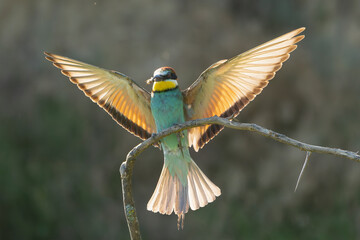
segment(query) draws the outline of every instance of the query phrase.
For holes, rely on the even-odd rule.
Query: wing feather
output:
[[[150,137],[152,133],[156,133],[156,126],[151,113],[150,104],[150,94],[139,86],[128,77],[123,74],[113,71],[107,70],[78,61],[61,56],[45,52],[46,59],[52,62],[54,66],[60,69],[63,74],[69,77],[70,81],[78,86],[92,101],[96,103],[112,116],[115,121],[131,133],[143,139]]]
[[[196,81],[187,89],[183,91],[185,105],[185,109],[187,120],[211,117],[216,115],[223,117],[234,117],[267,86],[269,80],[273,78],[278,70],[282,67],[282,63],[288,59],[291,53],[298,46],[294,45],[303,39],[303,35],[297,36],[306,28],[299,28],[234,57],[228,60],[222,60],[212,65],[202,73]],[[214,124],[190,129],[188,135],[190,145],[197,151],[218,134],[224,127],[219,125]]]

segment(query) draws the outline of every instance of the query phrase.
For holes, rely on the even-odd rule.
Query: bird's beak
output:
[[[154,77],[149,78],[151,79],[146,80],[146,83],[149,84],[153,83],[154,81]]]

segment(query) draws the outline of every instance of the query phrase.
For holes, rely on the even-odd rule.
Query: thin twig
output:
[[[240,130],[252,131],[269,138],[271,138],[277,141],[297,148],[308,153],[312,153],[314,152],[324,154],[328,154],[350,159],[357,162],[360,162],[360,155],[351,151],[334,148],[318,146],[304,143],[281,134],[252,123],[241,123],[224,118],[215,116],[213,117],[204,119],[200,119],[188,121],[182,124],[175,125],[157,134],[152,135],[151,137],[139,144],[130,151],[127,156],[126,161],[122,163],[120,170],[122,185],[124,207],[130,233],[131,239],[141,239],[141,238],[138,220],[136,214],[136,210],[132,194],[131,182],[133,167],[137,156],[150,146],[157,143],[161,139],[164,137],[177,132],[194,127],[212,124],[218,124],[230,128]]]
[[[309,157],[311,154],[311,152],[307,151],[306,154],[305,160],[302,168],[300,173],[295,187],[294,191],[295,193],[297,189],[299,184],[304,171],[307,165]]]

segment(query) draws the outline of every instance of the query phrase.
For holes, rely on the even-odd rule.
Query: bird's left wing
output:
[[[196,81],[187,89],[183,91],[185,107],[185,112],[188,120],[211,117],[216,115],[222,117],[236,117],[242,109],[260,93],[263,88],[267,86],[269,80],[273,78],[275,74],[281,67],[283,62],[289,58],[289,53],[296,49],[296,43],[303,39],[304,35],[296,36],[306,28],[299,28],[232,58],[228,60],[222,60],[214,64],[204,71]],[[189,145],[194,147],[195,151],[197,151],[218,134],[224,127],[216,124],[193,128],[188,131]]]
[[[65,57],[45,52],[46,59],[52,62],[57,67],[61,69],[63,74],[69,77],[70,81],[78,86],[92,101],[96,103],[112,116],[113,119],[128,131],[142,139],[146,139],[156,132],[156,126],[151,113],[150,104],[150,94],[125,75],[117,72],[104,69],[88,64]]]

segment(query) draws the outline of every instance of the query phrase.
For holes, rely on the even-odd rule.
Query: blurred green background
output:
[[[130,76],[141,85],[149,89],[144,82],[156,68],[166,65],[174,67],[180,80],[180,87],[187,88],[205,68],[218,60],[233,56],[299,27],[307,27],[306,37],[268,86],[237,118],[243,122],[252,122],[308,143],[343,148],[355,151],[360,149],[360,78],[360,4],[359,0],[347,1],[325,0],[305,1],[269,0],[253,1],[249,0],[169,1],[61,0],[1,0],[0,5],[0,108],[0,239],[129,239],[122,203],[121,186],[118,170],[127,153],[140,141],[117,125],[106,113],[90,100],[44,59],[43,51],[53,52],[109,69],[117,70]],[[146,205],[156,185],[163,162],[163,154],[155,148],[146,150],[137,160],[133,180],[133,188],[143,239],[360,239],[360,164],[347,160],[325,155],[313,154],[296,193],[294,187],[305,156],[304,152],[251,133],[226,129],[198,153],[192,152],[193,158],[210,179],[222,189],[222,196],[206,207],[186,214],[184,231],[177,231],[175,215],[165,216],[147,211]]]

